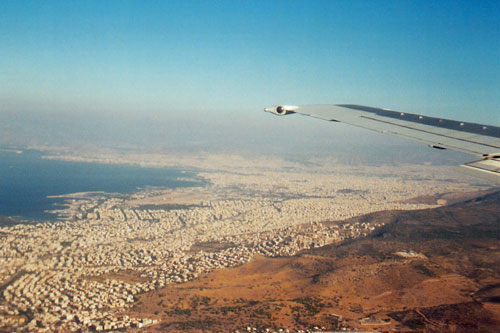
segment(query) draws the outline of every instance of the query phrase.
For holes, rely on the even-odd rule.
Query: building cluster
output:
[[[201,274],[228,267],[232,267],[251,261],[254,255],[281,256],[293,255],[303,250],[365,235],[380,226],[377,222],[363,223],[346,222],[338,223],[324,223],[381,210],[428,208],[432,205],[404,203],[409,198],[443,190],[432,180],[416,188],[413,181],[403,182],[388,176],[381,182],[375,177],[356,174],[335,177],[331,175],[270,171],[244,174],[212,173],[203,175],[211,185],[209,189],[214,195],[192,207],[171,209],[130,205],[131,197],[138,200],[166,193],[158,190],[128,196],[96,195],[69,199],[65,210],[59,213],[64,221],[17,225],[0,228],[0,330],[44,331],[89,329],[98,331],[140,328],[157,322],[152,318],[130,318],[126,311],[137,299],[137,295],[161,288],[173,283],[182,283],[196,278]],[[206,244],[224,244],[212,248]],[[457,187],[466,185],[452,184]]]

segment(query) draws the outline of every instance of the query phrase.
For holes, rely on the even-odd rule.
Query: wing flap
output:
[[[500,160],[493,160],[487,159],[485,160],[481,160],[472,162],[462,165],[464,171],[474,176],[483,178],[484,179],[492,180],[498,182],[500,181]]]

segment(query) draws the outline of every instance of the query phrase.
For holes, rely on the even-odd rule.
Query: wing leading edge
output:
[[[425,143],[434,148],[455,150],[479,156],[483,159],[463,165],[465,171],[474,175],[494,181],[500,184],[500,127],[425,116],[421,115],[401,112],[387,109],[348,104],[340,105],[310,105],[298,106],[282,105],[265,109],[265,111],[280,115],[296,113],[329,121],[340,122],[384,133],[393,134]]]

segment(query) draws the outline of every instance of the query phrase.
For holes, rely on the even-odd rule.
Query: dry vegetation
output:
[[[279,258],[256,257],[254,261],[236,268],[216,271],[184,284],[172,285],[158,291],[141,295],[137,304],[131,311],[131,315],[147,315],[162,320],[149,331],[200,331],[231,331],[249,326],[259,328],[310,328],[317,326],[333,330],[341,326],[364,329],[380,329],[448,331],[496,331],[500,326],[500,205],[500,194],[496,193],[459,205],[412,212],[380,212],[357,218],[384,220],[389,223],[368,237],[310,250],[293,257]],[[394,254],[398,251],[414,251],[427,257],[403,258]],[[343,315],[340,322],[333,314]]]

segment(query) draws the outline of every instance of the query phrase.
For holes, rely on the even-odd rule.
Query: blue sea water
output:
[[[109,193],[130,193],[149,186],[173,188],[194,186],[198,186],[203,182],[194,173],[172,168],[144,168],[136,166],[74,162],[69,162],[41,159],[42,153],[34,150],[26,150],[20,153],[0,151],[0,216],[9,216],[21,219],[37,221],[55,220],[56,216],[44,212],[55,208],[54,204],[63,202],[64,198],[47,198],[47,196],[60,195],[81,192],[103,191]]]

